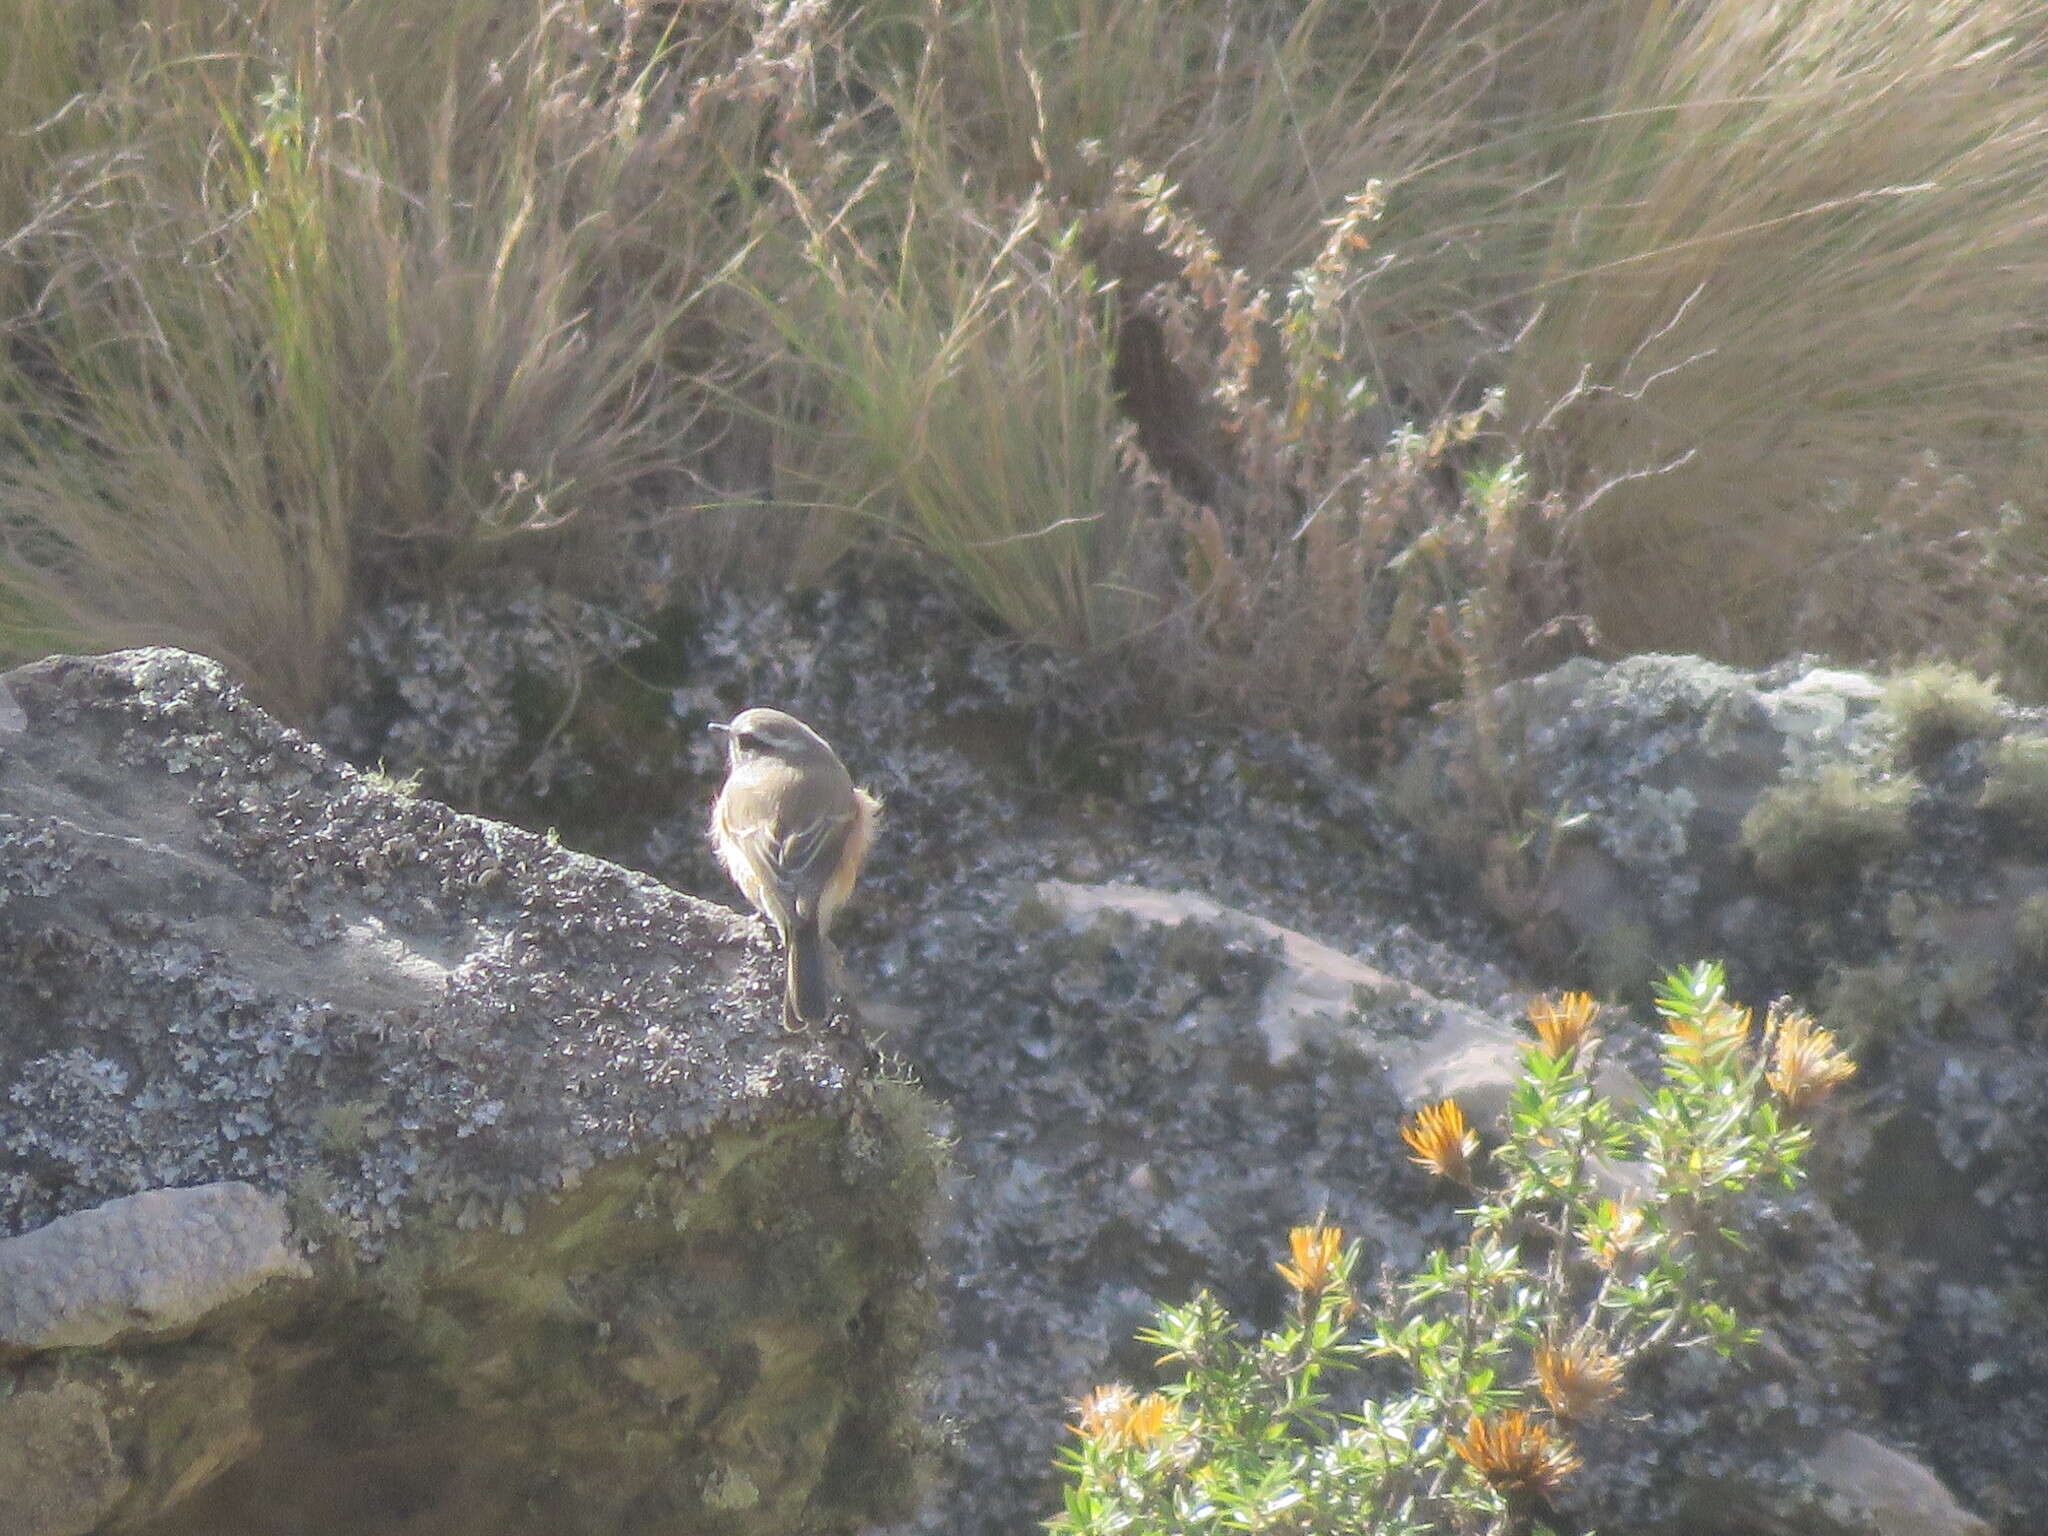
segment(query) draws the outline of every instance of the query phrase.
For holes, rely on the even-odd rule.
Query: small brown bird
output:
[[[786,953],[784,1026],[793,1029],[828,1018],[834,1001],[826,941],[832,921],[852,891],[871,841],[880,805],[855,785],[831,746],[807,724],[777,709],[751,708],[710,728],[726,734],[729,773],[713,808],[710,831],[718,857],[750,903],[775,926]]]

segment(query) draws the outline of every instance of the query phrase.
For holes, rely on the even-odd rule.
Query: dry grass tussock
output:
[[[752,159],[802,93],[789,56],[753,57],[745,28],[714,29],[682,46],[606,7],[400,0],[376,7],[157,5],[136,21],[127,7],[0,2],[0,80],[33,82],[0,138],[0,186],[9,198],[0,379],[0,613],[23,647],[45,639],[98,646],[168,639],[228,658],[289,714],[317,706],[354,602],[364,587],[428,587],[509,557],[574,558],[573,533],[613,546],[685,496],[703,454],[717,334],[706,289],[750,238],[744,207],[721,208],[734,164]]]
[[[542,560],[571,582],[810,577],[841,561],[912,560],[1012,631],[1114,660],[1182,703],[1350,735],[1578,644],[1700,646],[1741,657],[1818,639],[1849,655],[1938,647],[2028,679],[2008,640],[2041,627],[2038,423],[2048,412],[2038,324],[2048,237],[2033,190],[2048,120],[2048,5],[1600,0],[1594,4],[1108,0],[730,0],[708,5],[472,0],[218,6],[0,0],[0,607],[17,645],[170,638],[238,660],[275,704],[310,709],[354,604]]]
[[[919,106],[945,122],[944,139],[989,187],[1030,184],[1056,194],[1117,291],[1121,396],[1157,483],[1184,498],[1166,563],[1237,667],[1177,644],[1199,678],[1310,721],[1356,716],[1361,687],[1397,707],[1453,678],[1529,664],[1563,623],[1611,648],[1692,647],[1751,661],[1806,643],[1872,659],[1942,649],[2048,683],[2027,638],[2040,628],[2044,549],[2038,423],[2048,402],[2037,320],[2048,234],[2031,191],[2048,128],[2048,7],[1811,3],[1759,16],[1753,6],[1614,0],[1594,7],[1394,5],[1263,10],[1135,5],[1094,19],[1087,4],[962,8],[928,41]],[[1334,252],[1326,238],[1369,184],[1378,188],[1369,249]],[[1176,212],[1134,228],[1132,188],[1150,171]],[[1331,416],[1292,415],[1304,392],[1341,402]]]
[[[1600,7],[1608,29],[1591,95],[1557,141],[1557,205],[1528,288],[1536,315],[1506,365],[1512,421],[1554,424],[1565,457],[1558,474],[1593,504],[1579,529],[1588,600],[1616,648],[1695,647],[1752,661],[1815,640],[1863,655],[1941,644],[1973,650],[2019,633],[2004,605],[2014,561],[2041,571],[2040,429],[2048,398],[2037,301],[2048,280],[2048,231],[2037,189],[2048,141],[2048,11],[2036,3],[1942,5],[1842,0],[1771,8],[1729,4],[1617,4]],[[2003,529],[2000,503],[2020,498]]]

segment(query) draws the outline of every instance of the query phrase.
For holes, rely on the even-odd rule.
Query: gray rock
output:
[[[920,1105],[900,1083],[868,1080],[846,1040],[781,1031],[775,956],[758,924],[537,836],[456,813],[355,771],[248,705],[213,664],[171,651],[25,666],[0,678],[0,1095],[0,1228],[15,1289],[5,1304],[18,1386],[11,1457],[84,1415],[89,1390],[124,1481],[65,1474],[124,1531],[538,1532],[848,1530],[906,1507],[918,1446],[908,1381],[927,1306],[924,1226],[937,1172]]]
[[[291,1244],[283,1202],[246,1183],[218,1183],[183,1189],[150,1191],[116,1200],[0,1242],[0,1350],[33,1351],[98,1345],[128,1334],[165,1334],[185,1328],[275,1279],[310,1278],[311,1268]]]
[[[356,753],[434,775],[441,740],[459,763],[496,753],[498,804],[707,894],[727,892],[700,833],[719,765],[698,723],[772,701],[814,720],[890,810],[861,896],[838,931],[868,1014],[942,1105],[958,1149],[943,1248],[945,1332],[930,1371],[950,1441],[929,1502],[909,1528],[925,1536],[1022,1536],[1059,1505],[1050,1464],[1073,1396],[1106,1379],[1152,1380],[1156,1352],[1133,1342],[1154,1304],[1208,1286],[1248,1320],[1272,1322],[1284,1301],[1271,1267],[1291,1225],[1324,1212],[1396,1269],[1463,1233],[1452,1205],[1406,1158],[1395,1129],[1404,1106],[1447,1090],[1477,1109],[1504,1081],[1527,983],[1457,865],[1484,855],[1478,788],[1447,727],[1433,762],[1437,855],[1390,808],[1395,797],[1326,750],[1276,733],[1159,728],[1140,702],[1105,698],[1089,665],[976,635],[943,600],[872,588],[715,602],[622,666],[622,690],[669,681],[667,717],[615,697],[507,747],[451,667],[407,714],[407,656],[439,656],[448,637],[417,613],[379,615],[365,638],[359,696],[338,716]],[[2034,1285],[1938,1282],[1946,1266],[1972,1275],[2010,1207],[2018,1237],[2035,1230],[2048,1090],[2012,1040],[1988,1040],[1924,1086],[1917,1123],[1894,1113],[1892,1018],[1968,991],[1864,975],[1877,1040],[1852,1041],[1866,1068],[1821,1139],[1822,1199],[1765,1203],[1736,1305],[1766,1330],[1767,1349],[1739,1367],[1697,1350],[1641,1382],[1589,1457],[1576,1516],[1610,1533],[1756,1536],[1776,1510],[1819,1509],[1828,1477],[1814,1457],[1838,1433],[1915,1448],[1939,1479],[2010,1536],[2034,1536],[2047,1496],[2048,1369]],[[1758,883],[1737,838],[1759,794],[1840,760],[1877,776],[1892,769],[1870,680],[1791,667],[1757,677],[1686,658],[1645,658],[1612,670],[1584,662],[1558,673],[1518,790],[1536,818],[1540,902],[1496,908],[1584,978],[1583,945],[1637,998],[1653,970],[1717,954],[1759,991],[1815,981],[1812,927],[1885,919],[1885,859],[1807,893]],[[1962,882],[1984,859],[1968,742],[1949,765],[1915,765],[1957,818],[1921,828],[1895,861]],[[502,656],[546,650],[515,612],[507,637],[454,635],[499,680]],[[553,677],[541,727],[606,687],[599,665]],[[1641,1065],[1617,1024],[1611,1060]],[[759,1486],[732,1479],[719,1495],[743,1504]],[[2006,992],[1971,1003],[2012,1021]],[[533,799],[529,761],[554,787]]]
[[[1394,773],[1402,812],[1454,856],[1489,868],[1483,888],[1525,942],[1550,959],[1591,953],[1617,974],[1603,978],[1621,989],[1640,984],[1658,958],[1707,947],[1720,954],[1756,882],[1739,842],[1743,820],[1764,793],[1782,782],[1804,780],[1828,764],[1879,765],[1888,743],[1876,682],[1860,674],[1789,667],[1754,675],[1689,656],[1642,655],[1606,666],[1582,659],[1502,690],[1497,698],[1500,760],[1490,762],[1463,717],[1454,717],[1415,746]],[[1523,871],[1506,870],[1496,808],[1502,787],[1519,802],[1533,836]]]
[[[0,1398],[0,1525],[12,1536],[88,1536],[121,1501],[131,1481],[114,1454],[104,1403],[93,1389],[75,1382],[58,1382],[45,1387],[17,1390]]]
[[[1923,1464],[1854,1430],[1839,1430],[1823,1444],[1813,1459],[1817,1495],[1810,1506],[1783,1520],[1784,1536],[1829,1536],[1836,1531],[1851,1536],[1991,1536],[1991,1525],[1963,1509],[1944,1485]]]
[[[1295,1054],[1310,1031],[1327,1035],[1353,1017],[1360,1001],[1386,996],[1413,1005],[1427,1005],[1433,1001],[1425,991],[1308,936],[1252,914],[1232,910],[1203,895],[1186,891],[1166,892],[1123,883],[1088,885],[1049,879],[1036,886],[1038,896],[1065,916],[1085,924],[1101,913],[1120,913],[1144,923],[1173,929],[1190,922],[1244,946],[1277,948],[1280,962],[1261,995],[1258,1022],[1271,1062],[1282,1063]],[[1512,1046],[1507,1032],[1494,1030],[1495,1043]]]
[[[1794,1473],[1765,1487],[1736,1475],[1703,1481],[1691,1491],[1685,1511],[1673,1527],[1684,1532],[1735,1529],[1763,1536],[1993,1536],[1994,1527],[1962,1507],[1939,1478],[1918,1460],[1861,1432],[1842,1427],[1789,1460]]]
[[[1531,1035],[1505,1027],[1477,1008],[1430,994],[1332,946],[1264,918],[1228,908],[1198,893],[1159,891],[1127,884],[1085,885],[1049,879],[1036,886],[1038,898],[1082,926],[1110,912],[1166,930],[1191,925],[1230,945],[1274,953],[1277,962],[1260,995],[1256,1020],[1271,1065],[1282,1068],[1311,1038],[1323,1047],[1363,1053],[1385,1071],[1389,1087],[1404,1110],[1452,1097],[1477,1125],[1500,1116]],[[1625,1069],[1613,1063],[1600,1064],[1601,1089],[1627,1103],[1640,1096],[1640,1087]],[[1401,1004],[1399,1029],[1373,1030],[1377,1004]]]

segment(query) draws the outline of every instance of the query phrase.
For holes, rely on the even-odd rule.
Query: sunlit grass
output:
[[[956,200],[930,196],[892,249],[868,250],[852,232],[864,221],[850,205],[828,221],[789,189],[810,228],[800,289],[758,294],[762,318],[803,371],[813,393],[811,418],[783,430],[811,430],[801,477],[885,543],[906,548],[959,581],[977,604],[1018,634],[1081,650],[1115,645],[1145,619],[1146,602],[1132,584],[1140,495],[1119,469],[1120,426],[1104,297],[1099,282],[1049,225],[1049,210],[1028,199],[1004,228],[980,227]],[[902,195],[926,199],[923,184]]]
[[[2048,254],[2036,187],[2048,131],[2048,5],[1796,4],[1388,0],[1247,7],[1218,0],[719,1],[682,8],[520,0],[223,6],[0,0],[0,618],[13,652],[167,639],[226,657],[288,713],[311,712],[361,602],[481,580],[513,561],[586,589],[628,584],[651,544],[666,582],[812,579],[838,562],[906,558],[1017,633],[1096,654],[1140,638],[1218,707],[1342,731],[1523,663],[1522,641],[1588,610],[1609,647],[1694,646],[1745,658],[1816,642],[1849,656],[1936,645],[2028,680],[1983,633],[2025,637],[2043,537],[2039,307]]]
[[[1869,513],[1935,449],[1984,487],[1978,517],[1994,519],[2000,494],[2024,493],[2040,518],[2038,467],[2025,452],[2048,406],[2048,373],[2027,319],[2048,279],[2048,235],[2036,193],[2048,138],[2048,9],[2027,2],[1962,7],[1835,0],[1759,11],[1746,5],[1611,5],[1601,78],[1558,140],[1558,201],[1529,296],[1535,318],[1507,365],[1516,418],[1556,423],[1572,489],[1589,502],[1580,531],[1589,599],[1612,646],[1701,648],[1756,661],[1784,646],[1820,565],[1855,556]],[[1884,655],[1891,638],[1880,627],[1835,639]],[[1895,605],[1918,609],[1926,598],[1902,580]],[[1918,624],[1900,640],[1954,643]],[[1962,603],[1959,628],[1979,616]]]
[[[317,706],[362,583],[430,587],[508,558],[567,558],[581,540],[617,541],[687,498],[716,351],[704,316],[707,286],[747,243],[744,206],[721,207],[734,159],[784,107],[721,36],[673,42],[603,30],[604,7],[409,4],[231,14],[196,5],[130,28],[33,0],[10,0],[7,31],[40,37],[39,54],[90,56],[102,71],[60,115],[58,138],[11,141],[8,186],[40,185],[11,232],[7,268],[16,295],[0,357],[0,509],[5,542],[0,602],[21,649],[175,641],[231,660],[272,704],[299,716]]]

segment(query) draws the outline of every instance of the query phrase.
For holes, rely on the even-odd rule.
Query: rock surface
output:
[[[1913,687],[1796,663],[1748,674],[1689,657],[1640,656],[1607,666],[1582,660],[1505,690],[1495,702],[1504,750],[1490,767],[1465,722],[1450,720],[1417,746],[1397,775],[1404,809],[1458,860],[1541,962],[1618,986],[1638,985],[1644,966],[1669,953],[1714,953],[1753,1001],[1789,991],[1814,1010],[1864,1064],[1851,1112],[1830,1127],[1832,1204],[1867,1252],[1873,1278],[1850,1302],[1869,1319],[1873,1355],[1861,1372],[1893,1438],[1919,1446],[1967,1501],[2014,1533],[2035,1529],[2048,1500],[2048,1333],[2038,1303],[2048,1284],[2048,768],[2048,714],[1999,701],[1991,689],[1930,670]],[[1485,841],[1471,789],[1506,781],[1538,834],[1518,866]],[[1784,1529],[1916,1529],[1882,1513],[1891,1499],[1874,1499],[1864,1525],[1828,1524],[1818,1507],[1799,1507]],[[1909,1487],[1864,1456],[1872,1483]]]
[[[1855,1431],[1841,1430],[1830,1437],[1812,1458],[1818,1492],[1811,1509],[1803,1509],[1782,1525],[1786,1536],[1823,1536],[1831,1530],[1875,1536],[1990,1536],[1991,1526],[1962,1508],[1944,1485],[1926,1467],[1897,1451]]]
[[[36,1475],[0,1485],[0,1530],[275,1533],[848,1531],[905,1507],[919,1441],[906,1396],[925,1311],[925,1225],[936,1169],[917,1100],[895,1083],[865,1083],[843,1041],[781,1032],[775,958],[755,923],[525,832],[463,816],[356,772],[246,704],[214,665],[174,652],[41,662],[0,678],[0,1083],[0,1271],[22,1282],[3,1307],[14,1392],[0,1404],[0,1461]]]
[[[1151,1380],[1154,1353],[1132,1339],[1154,1303],[1208,1285],[1244,1317],[1271,1322],[1284,1300],[1271,1267],[1292,1225],[1324,1212],[1366,1243],[1366,1266],[1404,1265],[1462,1230],[1451,1206],[1406,1159],[1394,1122],[1415,1096],[1448,1089],[1476,1106],[1498,1083],[1528,984],[1511,972],[1508,937],[1476,909],[1463,845],[1435,857],[1384,792],[1313,747],[1271,734],[1146,733],[1078,667],[975,636],[942,603],[886,591],[729,602],[663,629],[659,646],[610,650],[574,672],[584,705],[570,729],[551,729],[573,689],[564,674],[523,741],[490,726],[488,706],[451,682],[402,693],[391,659],[430,656],[429,679],[484,675],[506,700],[529,688],[559,626],[528,625],[535,603],[450,623],[411,611],[373,617],[356,699],[334,717],[354,753],[436,773],[403,744],[431,740],[457,762],[492,761],[490,803],[691,889],[725,895],[697,825],[719,770],[700,725],[750,703],[780,703],[817,724],[889,810],[863,891],[839,929],[871,1018],[945,1109],[957,1169],[942,1247],[946,1331],[931,1374],[951,1440],[930,1500],[907,1529],[929,1536],[1023,1536],[1058,1505],[1050,1464],[1073,1396],[1106,1379]],[[1889,1536],[1872,1498],[1859,1516],[1824,1448],[1866,1442],[1886,1457],[1873,1484],[1906,1466],[1971,1509],[2033,1536],[2045,1414],[2026,1405],[2047,1371],[2003,1341],[2038,1338],[2021,1293],[1954,1257],[1944,1227],[1982,1237],[1978,1188],[2039,1178],[2014,1150],[2048,1123],[2038,1079],[1999,1079],[2012,1054],[1960,1055],[1914,1136],[1877,1143],[1851,1114],[1830,1122],[1820,1192],[1763,1207],[1741,1306],[1765,1331],[1765,1348],[1740,1367],[1694,1351],[1649,1378],[1589,1461],[1573,1514],[1610,1535],[1750,1536],[1797,1528]],[[1727,934],[1695,924],[1703,891],[1747,891],[1743,786],[1770,786],[1796,749],[1802,770],[1885,749],[1868,678],[1742,675],[1676,660],[1644,667],[1644,691],[1592,695],[1582,666],[1556,687],[1583,712],[1552,723],[1585,787],[1610,772],[1616,806],[1641,824],[1579,866],[1580,886],[1638,927],[1635,971],[1717,955],[1792,971],[1811,924],[1776,917],[1775,950],[1734,955]],[[1658,754],[1705,753],[1727,792],[1674,843],[1674,785],[1648,766]],[[1888,1102],[1896,1056],[1861,1039],[1856,1103]],[[1730,712],[1712,751],[1687,742],[1723,690],[1772,695],[1772,703]],[[1936,1146],[1993,1148],[1968,1180]],[[1869,1210],[1899,1212],[1905,1232],[1888,1239]],[[1969,1392],[2013,1415],[1987,1427]],[[1912,1394],[1934,1380],[1953,1392],[1933,1405]],[[1920,1467],[1888,1446],[1929,1447]]]
[[[16,1390],[0,1400],[0,1510],[7,1514],[11,1536],[87,1536],[121,1503],[132,1482],[115,1455],[104,1402],[92,1389],[79,1383],[59,1381],[45,1386]]]
[[[273,1281],[311,1278],[311,1269],[292,1242],[283,1202],[246,1183],[224,1182],[188,1188],[147,1191],[69,1216],[0,1242],[0,1354],[96,1346],[127,1335],[175,1333]]]

